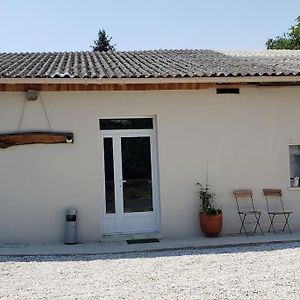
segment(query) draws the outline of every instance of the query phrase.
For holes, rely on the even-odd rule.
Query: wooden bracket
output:
[[[13,146],[32,144],[46,144],[69,143],[74,143],[74,136],[72,132],[47,131],[41,131],[39,132],[24,132],[4,133],[0,134],[0,148],[4,149]]]

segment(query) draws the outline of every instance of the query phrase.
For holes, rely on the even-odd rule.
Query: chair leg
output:
[[[255,234],[257,229],[257,227],[259,227],[261,234],[264,235],[262,229],[260,225],[260,221],[259,223],[261,215],[259,212],[258,217],[255,213],[254,215],[256,219],[256,223],[255,228],[253,233]]]
[[[282,231],[284,231],[287,226],[288,229],[290,234],[291,232],[291,231],[288,221],[290,216],[289,212],[288,214],[284,214],[285,222],[284,226],[283,227]]]
[[[261,227],[260,222],[259,223],[260,224],[258,224],[260,229],[261,235],[264,235],[263,231]],[[260,215],[259,220],[260,221],[260,217],[261,217]]]
[[[246,234],[247,237],[248,235],[248,233],[245,227],[244,223],[246,218],[246,214],[244,214],[242,219],[241,215],[239,215],[241,223],[241,225],[239,233],[240,235],[242,232],[243,229],[244,231]]]
[[[271,226],[272,220],[271,215],[269,212],[268,214],[270,222],[270,224],[268,228],[268,232],[272,231],[271,230],[271,228],[272,224]]]
[[[275,235],[276,233],[276,231],[274,225],[274,220],[275,216],[276,215],[272,214],[272,218],[269,214],[270,218],[270,224],[268,232],[270,232],[271,227],[272,228]]]

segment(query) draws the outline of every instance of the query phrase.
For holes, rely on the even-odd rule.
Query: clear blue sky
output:
[[[295,19],[300,13],[300,0],[216,0],[212,1],[192,0],[70,0],[0,0],[0,52],[53,51],[63,51],[90,50],[90,46],[97,35],[98,29],[103,28],[113,38],[113,42],[117,44],[117,50],[136,50],[168,48],[227,49],[264,49],[266,40],[270,37],[283,34],[293,24]]]

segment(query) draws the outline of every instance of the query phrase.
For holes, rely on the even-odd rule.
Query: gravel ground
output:
[[[206,299],[260,299],[273,299],[300,299],[300,243],[290,243],[288,244],[274,244],[255,246],[224,248],[200,250],[184,250],[90,256],[64,256],[0,257],[0,299]]]

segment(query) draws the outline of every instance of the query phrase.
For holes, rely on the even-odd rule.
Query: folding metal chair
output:
[[[268,230],[268,232],[270,232],[272,227],[273,232],[276,233],[276,231],[274,225],[274,221],[276,216],[283,217],[283,221],[279,223],[283,224],[281,231],[284,231],[286,227],[287,228],[291,234],[291,230],[288,222],[289,218],[292,213],[291,211],[285,211],[283,203],[282,193],[282,189],[263,189],[263,192],[265,196],[266,200],[268,215],[270,220],[270,224]],[[278,201],[280,201],[280,205],[277,204],[276,207],[272,206],[270,203],[272,200],[274,205],[276,198],[278,203]]]
[[[245,225],[248,224],[254,224],[254,229],[253,234],[255,234],[257,230],[258,227],[260,231],[263,236],[263,232],[260,223],[261,212],[256,210],[254,204],[253,195],[252,190],[246,189],[244,190],[237,190],[233,191],[233,194],[236,200],[238,213],[241,223],[241,225],[239,233],[240,234],[244,231],[248,237],[249,234],[247,230]],[[250,207],[250,210],[245,210],[244,205],[245,207],[246,204],[248,209]],[[250,202],[246,203],[247,199],[249,201],[250,199],[251,205],[249,207],[249,203]],[[244,201],[243,205],[242,206],[240,201]],[[240,208],[243,206],[243,209]]]

